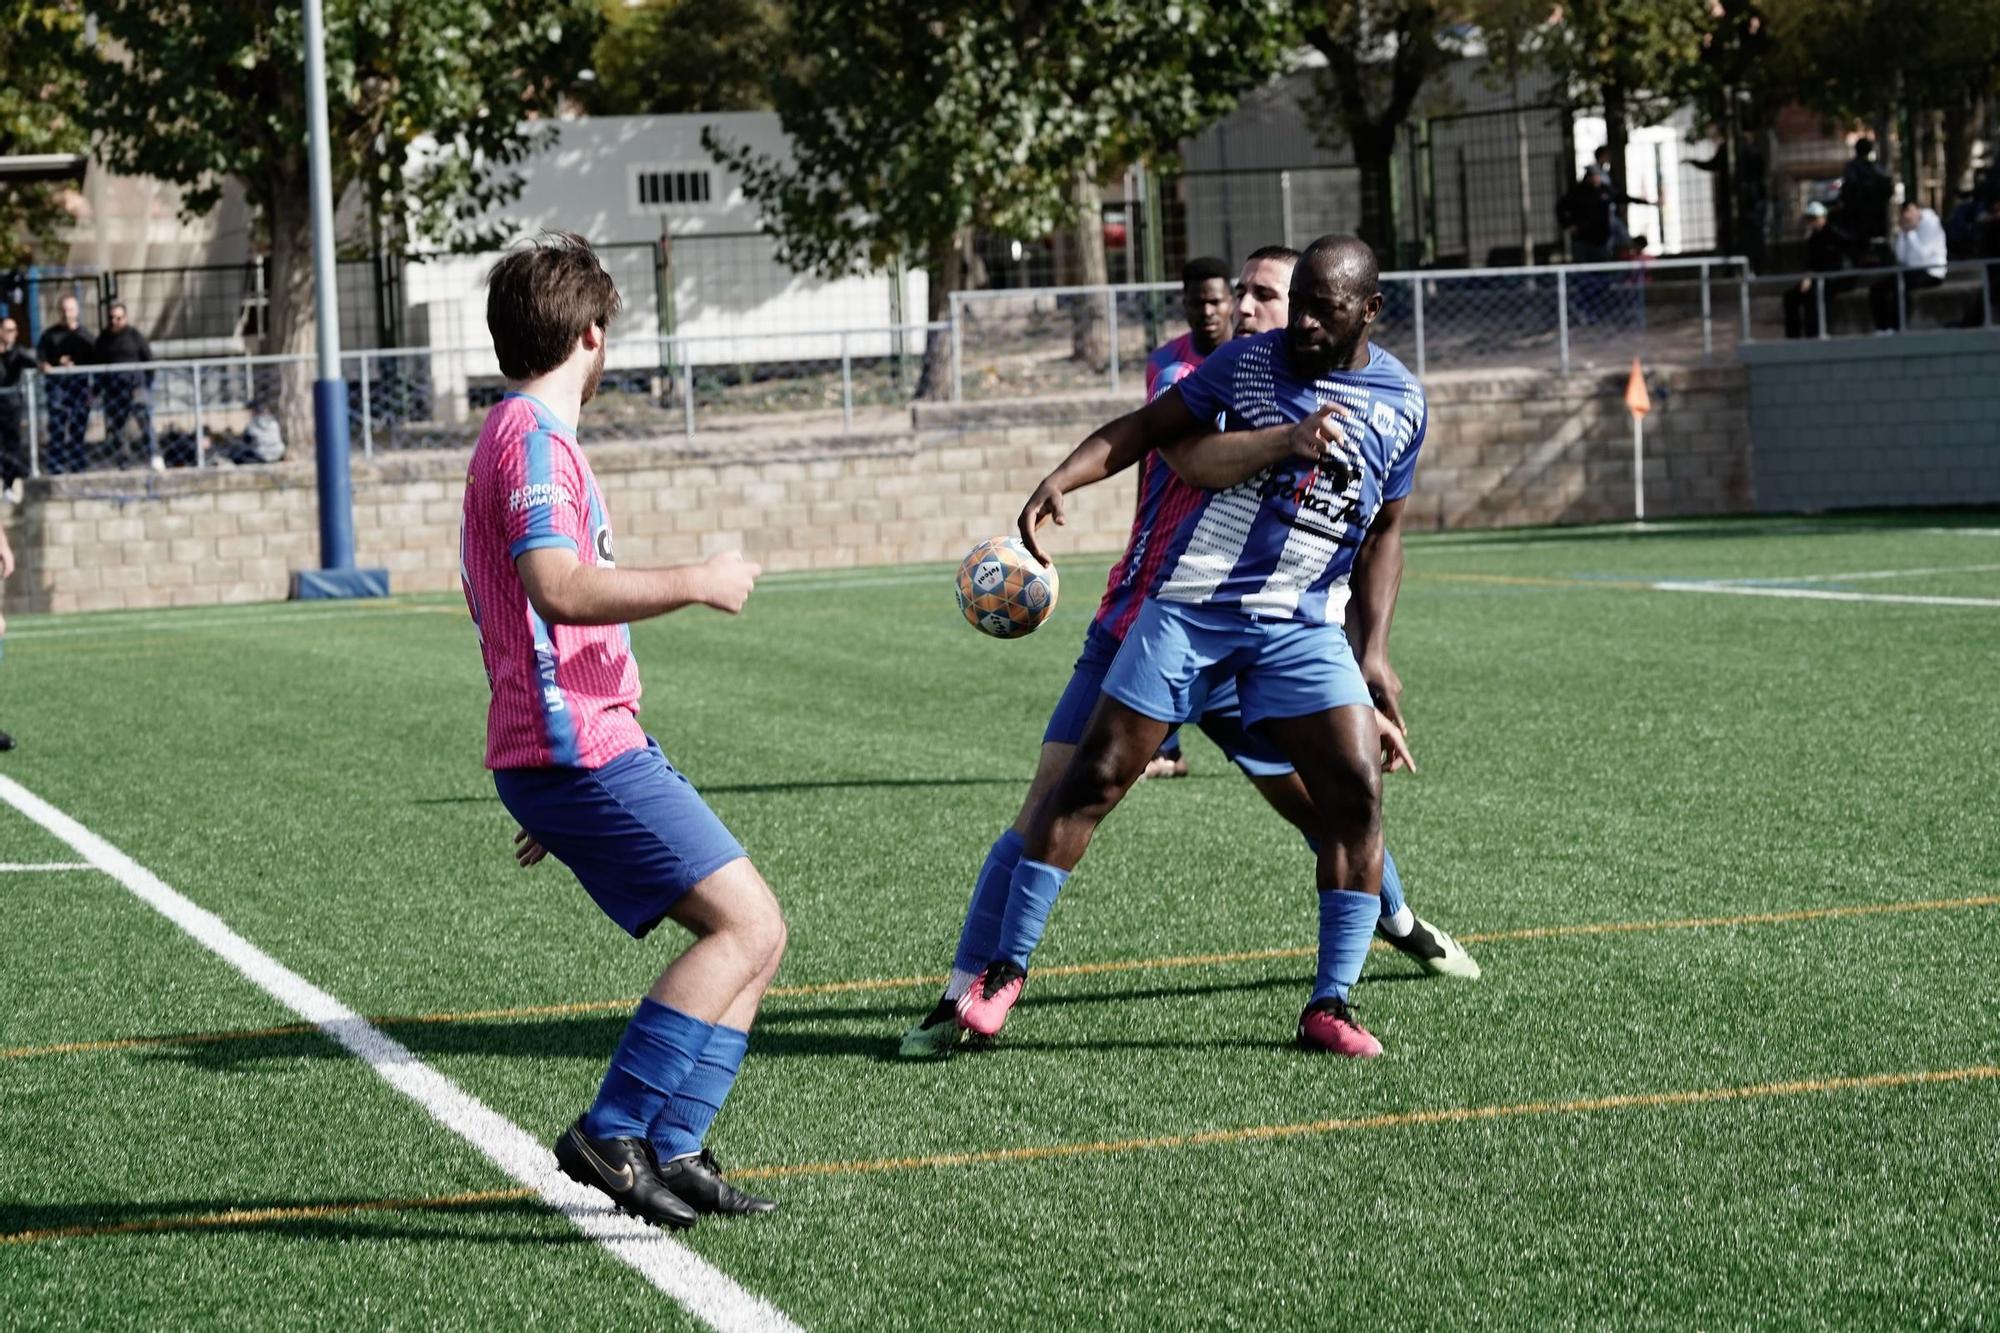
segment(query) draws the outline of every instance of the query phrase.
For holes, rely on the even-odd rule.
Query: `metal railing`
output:
[[[929,339],[949,329],[941,322],[787,332],[613,339],[588,427],[593,441],[696,446],[698,433],[837,435],[907,422]],[[290,437],[310,428],[311,356],[252,355],[67,368],[26,374],[11,401],[0,398],[0,453],[16,439],[24,476],[137,467],[168,468],[270,463],[295,455],[302,442]],[[491,346],[349,351],[342,356],[352,442],[365,459],[384,452],[467,447],[475,441],[485,411],[506,389]]]
[[[1379,280],[1386,304],[1370,335],[1422,373],[1489,368],[1599,369],[1625,363],[1634,355],[1710,359],[1733,344],[1746,321],[1728,318],[1727,287],[1741,287],[1749,274],[1747,261],[1733,256],[1515,268],[1479,268],[1385,272]],[[1179,284],[1115,284],[1105,286],[963,291],[950,294],[953,400],[1123,391],[1148,350],[1185,329],[1178,312]]]
[[[1939,265],[1851,269],[1750,276],[1745,283],[1743,342],[1801,338],[1823,340],[1869,333],[1945,329],[1993,329],[2000,300],[2000,258],[1955,260]],[[1942,279],[1931,271],[1940,266],[1947,271]]]

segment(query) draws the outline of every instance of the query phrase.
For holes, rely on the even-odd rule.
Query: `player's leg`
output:
[[[966,1032],[957,1022],[957,1004],[986,966],[995,959],[1012,876],[1020,859],[1028,818],[1058,781],[1087,725],[1105,674],[1117,653],[1118,641],[1096,624],[1087,628],[1082,651],[1046,727],[1035,774],[1012,825],[990,845],[975,881],[944,992],[932,1010],[902,1035],[898,1054],[905,1059],[931,1059],[951,1054]]]
[[[969,1030],[989,1036],[997,1033],[1024,986],[1030,956],[1045,930],[1051,910],[1099,824],[1139,779],[1172,724],[1143,715],[1106,693],[1101,699],[1088,729],[1055,788],[1032,814],[1021,857],[1010,883],[995,959],[958,1003],[959,1022]]]
[[[1314,807],[1314,835],[1320,844],[1315,877],[1319,908],[1319,951],[1314,988],[1299,1026],[1300,1043],[1337,1054],[1364,1057],[1380,1054],[1381,1046],[1353,1017],[1348,1006],[1349,991],[1360,976],[1381,910],[1382,849],[1379,806],[1379,741],[1371,704],[1347,704],[1314,714],[1265,720],[1262,727],[1293,760]]]
[[[574,874],[608,916],[637,939],[671,917],[697,938],[661,975],[628,1022],[593,1103],[556,1144],[557,1161],[572,1178],[606,1192],[619,1207],[666,1226],[691,1226],[698,1212],[660,1180],[650,1127],[694,1069],[733,1004],[775,966],[786,938],[781,912],[739,845],[653,743],[593,770],[547,769],[495,773],[502,801],[521,826]]]
[[[705,1015],[747,969],[749,975],[716,1014],[711,1032],[693,1065],[648,1126],[648,1137],[659,1163],[658,1176],[670,1190],[700,1213],[746,1214],[772,1211],[777,1204],[730,1186],[704,1140],[734,1083],[749,1045],[749,1033],[762,999],[782,959],[785,937],[784,919],[765,881],[746,857],[729,863],[693,887],[670,911],[670,917],[696,935],[696,943],[670,966],[653,988],[651,998],[673,1009]],[[723,940],[732,958],[704,958],[698,967],[689,967],[690,956]]]
[[[1029,957],[1045,929],[1048,915],[1096,827],[1143,773],[1146,764],[1174,724],[1198,713],[1216,665],[1216,647],[1179,611],[1149,600],[1126,637],[1104,679],[1103,690],[1075,752],[1055,788],[1033,811],[1024,837],[1023,854],[1011,880],[995,958],[957,1005],[960,1023],[984,1036],[996,1034],[1024,985]]]
[[[1237,676],[1245,724],[1270,739],[1296,770],[1314,809],[1308,832],[1319,842],[1316,869],[1320,947],[1314,990],[1298,1026],[1301,1045],[1349,1056],[1379,1055],[1381,1045],[1354,1020],[1347,1003],[1351,986],[1358,981],[1381,909],[1380,737],[1372,701],[1340,626],[1291,623],[1263,627],[1262,643]]]

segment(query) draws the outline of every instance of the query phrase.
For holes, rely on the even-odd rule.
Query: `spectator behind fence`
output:
[[[1848,240],[1829,220],[1829,211],[1823,203],[1812,201],[1805,208],[1805,253],[1807,269],[1816,275],[1846,268]],[[1822,297],[1815,292],[1815,279],[1805,278],[1784,293],[1783,301],[1786,338],[1819,337]],[[1842,282],[1822,278],[1817,280],[1824,288],[1824,299],[1828,301],[1846,285]]]
[[[32,353],[18,342],[18,322],[10,315],[0,317],[0,491],[9,491],[17,480],[28,475],[30,460],[24,430],[26,411],[25,395],[28,390],[24,377],[36,365]]]
[[[1906,270],[1900,276],[1902,289],[1899,293],[1898,275],[1878,279],[1870,288],[1876,333],[1892,333],[1902,326],[1903,309],[1910,294],[1941,285],[1948,272],[1947,244],[1943,227],[1935,211],[1912,202],[1904,205],[1899,214],[1899,231],[1894,243],[1895,264]]]
[[[136,417],[148,457],[157,456],[149,396],[153,371],[107,370],[96,377],[98,394],[103,413],[107,448],[122,451],[127,424]],[[123,302],[113,302],[106,312],[107,325],[95,342],[95,363],[108,367],[152,362],[153,355],[145,336],[130,325],[127,308]]]
[[[1614,255],[1623,258],[1628,252],[1645,250],[1644,244],[1637,244],[1620,209],[1634,205],[1645,207],[1657,207],[1657,202],[1624,193],[1617,184],[1617,177],[1612,168],[1613,152],[1608,144],[1598,148],[1595,160],[1600,179],[1600,190],[1611,207],[1610,221],[1610,245]]]
[[[1856,142],[1853,155],[1843,172],[1838,199],[1837,226],[1851,241],[1850,259],[1858,266],[1874,266],[1887,261],[1888,212],[1895,185],[1874,163],[1875,142],[1865,137]]]
[[[87,375],[56,375],[45,380],[43,398],[47,408],[48,440],[44,469],[51,474],[83,470],[87,463],[83,445],[90,409],[91,386]],[[80,326],[78,299],[67,295],[59,303],[59,320],[44,331],[37,347],[37,359],[44,374],[52,369],[92,365],[94,358],[94,341]]]
[[[1970,299],[1960,320],[1960,327],[1977,328],[1986,325],[1990,317],[2000,318],[2000,192],[1985,201],[1974,229],[1973,256],[1979,260],[1994,261],[1985,265],[1982,276],[1983,294],[1975,293]]]
[[[1557,221],[1567,234],[1572,261],[1580,263],[1603,262],[1612,259],[1613,215],[1612,202],[1599,169],[1593,165],[1586,168],[1579,180],[1558,200],[1556,211]]]

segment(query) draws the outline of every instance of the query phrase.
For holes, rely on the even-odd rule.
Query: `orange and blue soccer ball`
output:
[[[998,639],[1021,637],[1033,632],[1046,620],[1057,602],[1058,580],[1055,568],[1040,564],[1017,537],[1002,536],[983,541],[966,556],[957,573],[957,598],[962,613],[975,628]]]

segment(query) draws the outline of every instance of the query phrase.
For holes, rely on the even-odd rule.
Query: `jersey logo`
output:
[[[1370,424],[1375,431],[1387,438],[1394,434],[1397,423],[1397,415],[1394,407],[1385,402],[1376,401],[1371,408]]]
[[[615,560],[613,549],[612,530],[606,523],[597,529],[594,538],[594,545],[598,566],[606,568],[615,568]]]

